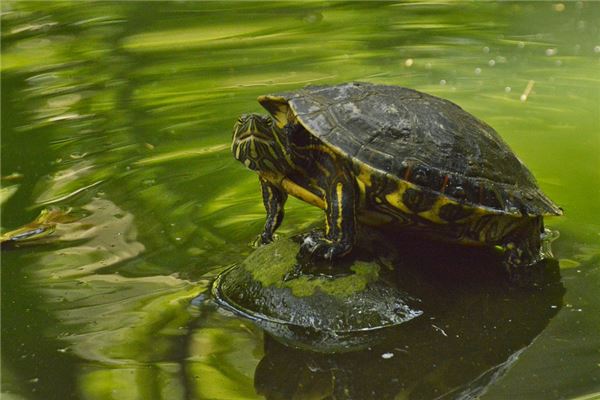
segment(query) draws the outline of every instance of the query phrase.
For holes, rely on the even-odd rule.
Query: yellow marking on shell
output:
[[[421,216],[421,217],[435,223],[440,224],[446,224],[449,222],[439,217],[440,208],[447,204],[452,204],[459,205],[459,203],[448,198],[444,196],[439,196],[435,203],[433,205],[431,209],[422,212],[417,215]]]
[[[478,219],[482,216],[487,215],[505,215],[500,212],[495,212],[487,208],[479,207],[476,205],[459,202],[451,198],[447,197],[443,194],[439,194],[439,197],[429,210],[424,211],[418,214],[421,217],[437,224],[447,224],[447,221],[440,218],[440,209],[447,204],[451,204],[460,206],[471,211],[468,215],[453,222],[466,223]]]
[[[338,182],[336,186],[336,191],[338,206],[338,217],[336,223],[337,227],[341,232],[342,228],[342,216],[343,206],[342,208],[343,200],[343,184],[339,182]]]
[[[359,167],[359,172],[358,179],[362,182],[367,186],[372,186],[372,180],[371,180],[373,172],[372,169],[369,168],[363,164],[362,163]]]
[[[385,198],[389,204],[407,214],[413,214],[411,210],[404,204],[403,199],[404,192],[409,188],[416,188],[416,186],[410,183],[405,181],[399,180],[397,183],[397,190],[393,192],[386,195]]]
[[[403,180],[364,163],[355,161],[355,165],[358,164],[359,170],[359,179],[364,182],[367,187],[371,185],[370,178],[374,175],[385,175],[387,179],[397,182],[397,190],[385,196],[385,200],[392,206],[407,214],[414,214],[404,205],[402,197],[406,189],[410,188],[421,190],[419,186]],[[505,212],[476,204],[468,204],[460,203],[448,197],[444,193],[439,193],[440,198],[436,201],[440,204],[435,204],[432,208],[434,215],[427,214],[427,210],[424,215],[418,214],[434,222],[439,221],[439,210],[444,204],[451,203],[459,204],[463,206],[472,208],[473,212],[467,217],[459,220],[461,223],[477,219],[482,216],[487,215],[506,215]],[[337,150],[332,147],[335,152]]]
[[[276,124],[279,128],[283,128],[288,122],[288,116],[289,108],[287,100],[285,98],[278,96],[262,95],[257,98],[258,102],[265,106],[269,111],[275,119]],[[271,105],[276,105],[276,109],[274,111],[271,107]],[[269,104],[269,108],[264,105]]]
[[[421,217],[437,224],[446,224],[450,223],[440,217],[440,209],[447,204],[451,204],[471,210],[471,213],[463,218],[457,220],[452,222],[464,223],[477,218],[487,213],[484,209],[478,208],[471,205],[462,203],[447,197],[442,194],[439,194],[437,199],[430,209],[417,214]]]
[[[438,198],[429,210],[426,210],[417,214],[420,217],[437,224],[446,224],[449,222],[439,217],[441,207],[447,204],[453,204],[472,209],[472,213],[466,217],[456,221],[462,223],[479,218],[483,215],[487,215],[491,212],[484,208],[458,202],[442,194],[438,194]],[[385,196],[385,200],[394,207],[407,214],[415,214],[404,204],[403,197],[406,190],[410,188],[416,190],[423,190],[419,186],[400,179],[396,181],[397,183],[397,189],[393,192]]]
[[[275,120],[276,124],[279,128],[283,128],[289,121],[288,118],[288,114],[289,108],[286,102],[286,104],[279,104],[275,112],[271,112]]]

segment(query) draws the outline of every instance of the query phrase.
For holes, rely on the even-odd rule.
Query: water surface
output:
[[[461,398],[476,388],[484,399],[555,399],[600,397],[600,207],[600,4],[592,2],[533,2],[473,3],[450,2],[360,3],[312,2],[307,4],[232,2],[4,2],[2,8],[2,230],[7,232],[35,220],[43,209],[56,211],[55,232],[34,244],[2,253],[2,395],[12,399],[226,399],[349,396],[368,398]],[[486,306],[476,296],[461,292],[456,310],[477,310],[449,316],[445,327],[432,323],[424,337],[441,344],[454,333],[450,350],[422,358],[416,337],[412,349],[387,349],[326,359],[280,348],[252,325],[226,314],[200,308],[195,301],[219,271],[244,259],[265,218],[257,178],[232,158],[228,150],[233,122],[243,112],[261,112],[256,96],[316,84],[338,83],[354,80],[403,85],[449,99],[494,126],[536,176],[544,192],[565,209],[565,217],[547,220],[547,226],[561,235],[553,244],[566,294],[538,300],[491,291],[506,298],[511,307]],[[321,222],[321,211],[291,199],[280,235],[291,235]],[[356,391],[373,383],[381,392]],[[402,368],[420,361],[420,373]],[[483,333],[460,338],[462,331]]]

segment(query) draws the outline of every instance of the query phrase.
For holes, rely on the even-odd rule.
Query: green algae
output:
[[[282,239],[258,249],[244,261],[243,267],[251,273],[252,277],[264,287],[273,286],[280,289],[289,288],[294,296],[299,297],[311,296],[318,290],[330,296],[341,298],[346,298],[351,295],[365,290],[368,283],[373,282],[379,278],[380,266],[372,262],[356,261],[350,266],[351,274],[338,277],[314,276],[304,275],[288,280],[283,279],[287,274],[293,271],[297,264],[296,256],[300,247],[298,243],[288,239]]]

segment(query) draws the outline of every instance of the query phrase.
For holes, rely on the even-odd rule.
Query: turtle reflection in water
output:
[[[310,86],[297,91],[261,96],[257,100],[271,115],[248,114],[240,117],[234,127],[232,149],[235,158],[259,175],[267,218],[260,242],[270,243],[284,216],[284,204],[289,194],[325,210],[325,233],[313,232],[306,237],[300,253],[316,258],[334,259],[349,253],[355,243],[357,223],[401,225],[447,240],[463,244],[495,246],[503,249],[505,265],[510,272],[539,262],[544,215],[562,215],[561,210],[539,189],[533,176],[493,129],[452,102],[407,88],[363,83],[349,83],[333,86]]]

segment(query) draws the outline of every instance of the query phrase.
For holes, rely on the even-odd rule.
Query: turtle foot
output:
[[[298,259],[302,261],[317,259],[331,260],[343,257],[351,251],[352,245],[344,241],[334,241],[325,237],[320,231],[314,231],[305,236],[302,242],[298,255]]]
[[[265,245],[271,243],[275,240],[277,240],[278,236],[277,234],[269,234],[265,232],[263,232],[257,236],[255,240],[251,243],[252,248],[257,248],[263,245]]]

